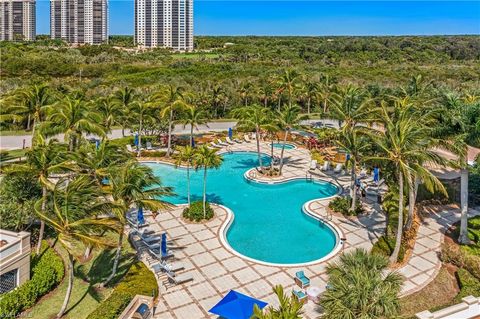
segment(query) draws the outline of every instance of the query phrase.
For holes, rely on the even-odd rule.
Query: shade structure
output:
[[[137,146],[139,145],[139,138],[138,134],[135,134],[134,139],[134,145]]]
[[[137,214],[137,219],[138,225],[142,225],[146,223],[145,222],[143,211],[143,208],[141,207],[139,207]]]
[[[253,313],[255,303],[262,310],[267,304],[267,303],[248,296],[233,290],[230,290],[228,294],[213,307],[208,311],[219,316],[226,319],[247,319],[251,317]]]
[[[233,136],[233,133],[232,128],[229,128],[228,131],[228,135],[231,140]]]
[[[373,172],[373,178],[374,182],[378,183],[380,179],[379,177],[380,171],[381,170],[377,167],[374,167]]]

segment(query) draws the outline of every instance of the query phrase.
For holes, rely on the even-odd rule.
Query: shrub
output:
[[[393,238],[382,236],[374,243],[374,244],[371,251],[372,254],[376,254],[388,257],[392,254],[394,249],[396,240]],[[402,242],[397,260],[397,262],[400,262],[404,260],[405,254],[406,248],[405,250],[405,246]]]
[[[61,282],[64,275],[64,265],[62,260],[46,242],[42,242],[42,252],[38,255],[32,255],[31,270],[31,279],[16,289],[3,295],[0,300],[1,318],[14,317],[21,312],[33,306],[38,299],[53,289]]]
[[[344,215],[354,216],[364,213],[363,208],[361,202],[357,198],[356,208],[354,212],[350,211],[351,204],[352,200],[350,197],[342,197],[340,196],[335,198],[330,202],[328,206],[332,211],[340,213]]]
[[[183,211],[183,217],[191,221],[199,222],[203,220],[204,219],[203,206],[203,202],[201,201],[197,201],[192,203],[191,203],[190,207],[186,207]],[[209,203],[207,201],[206,206],[206,216],[205,220],[209,220],[214,216],[214,212]]]
[[[154,275],[142,262],[138,262],[132,265],[125,276],[114,289],[111,295],[98,306],[93,312],[88,315],[87,319],[116,319],[124,309],[137,294],[156,297],[158,294],[158,286]]]
[[[476,256],[465,251],[460,248],[461,247],[451,243],[445,243],[442,247],[440,258],[443,262],[450,263],[460,268],[464,268],[468,271],[480,281],[480,257]]]
[[[140,153],[140,156],[143,157],[164,157],[166,155],[166,151],[146,151],[142,150]]]
[[[460,287],[460,291],[456,298],[458,301],[467,296],[471,295],[476,296],[480,290],[480,280],[471,274],[468,270],[460,268],[457,272],[456,275]]]

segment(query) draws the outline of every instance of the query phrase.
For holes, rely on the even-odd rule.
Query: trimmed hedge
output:
[[[198,201],[191,203],[190,207],[186,207],[183,211],[183,212],[182,216],[187,219],[191,221],[199,222],[203,220],[203,219],[208,220],[209,220],[214,216],[214,212],[209,203],[207,201],[206,206],[206,218],[204,218],[203,206],[203,202],[201,201]]]
[[[14,290],[5,294],[0,297],[0,318],[6,318],[15,317],[21,312],[33,306],[38,299],[53,289],[62,281],[64,274],[64,265],[63,261],[47,243],[43,241],[42,246],[42,251],[40,255],[32,254],[31,269],[31,279]]]
[[[117,318],[134,297],[137,294],[156,297],[158,294],[158,287],[156,279],[153,273],[141,262],[138,262],[132,265],[124,277],[114,289],[111,295],[100,304],[93,312],[88,315],[87,319],[113,319]]]
[[[388,240],[385,236],[381,236],[374,244],[371,250],[372,255],[373,254],[377,254],[388,257],[392,254],[395,246],[395,238],[388,238]],[[402,262],[405,256],[405,246],[403,243],[400,247],[399,256],[398,254],[397,262]]]
[[[364,213],[364,211],[361,203],[359,199],[357,197],[356,207],[354,212],[350,211],[352,200],[350,197],[344,197],[340,196],[335,198],[330,202],[328,206],[332,211],[340,213],[344,215],[351,216],[356,216],[360,214]]]

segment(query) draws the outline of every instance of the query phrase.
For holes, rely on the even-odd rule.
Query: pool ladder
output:
[[[311,173],[307,172],[306,171],[305,177],[307,182],[313,182],[313,178]]]

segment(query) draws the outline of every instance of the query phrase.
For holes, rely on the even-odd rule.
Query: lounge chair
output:
[[[126,147],[128,152],[135,152],[131,145],[129,144],[127,144]]]
[[[220,148],[223,146],[216,144],[216,143],[212,141],[211,143],[210,141],[210,145],[215,148]]]
[[[227,136],[225,139],[227,143],[231,145],[236,144],[230,139],[231,138]]]
[[[251,143],[251,141],[248,135],[246,134],[245,133],[244,138],[245,142],[250,143]]]
[[[146,142],[146,149],[149,150],[153,150],[151,142]]]
[[[312,160],[310,164],[310,170],[315,170],[317,167],[317,160]]]
[[[367,177],[367,170],[364,168],[363,167],[359,174],[359,178],[362,179],[368,178]]]
[[[224,146],[228,146],[230,144],[226,144],[228,143],[222,141],[221,139],[217,139],[217,144],[220,145]]]
[[[233,140],[233,141],[239,144],[243,143],[240,139],[236,138],[234,139]]]
[[[322,167],[321,168],[322,171],[328,171],[330,169],[330,165],[329,161],[325,161]]]
[[[167,276],[169,281],[174,283],[175,284],[181,284],[189,281],[193,281],[193,277],[191,275],[187,274],[185,274],[175,275],[170,272],[166,272]]]
[[[175,262],[173,263],[168,263],[164,261],[161,262],[153,265],[152,264],[153,271],[157,274],[165,272],[170,272],[173,276],[175,271],[181,270],[185,268],[184,264]]]
[[[305,276],[304,271],[297,271],[295,275],[295,283],[302,289],[304,289],[310,285],[310,280],[309,278]]]
[[[257,134],[253,133],[251,135],[252,140],[256,140],[256,135]]]
[[[147,223],[139,224],[139,223],[136,217],[130,216],[132,215],[127,215],[126,218],[127,222],[129,223],[131,227],[137,229],[145,227],[149,226],[148,225]]]
[[[299,291],[293,290],[292,293],[295,298],[300,302],[302,303],[306,303],[308,301],[308,297],[303,291]]]
[[[150,254],[160,260],[162,260],[166,259],[170,257],[173,257],[173,253],[171,251],[167,250],[162,250],[161,244],[160,246],[151,248],[152,247],[148,247]]]
[[[334,173],[338,173],[337,174],[341,172],[342,170],[343,165],[339,163],[337,163],[336,167],[334,169]]]

